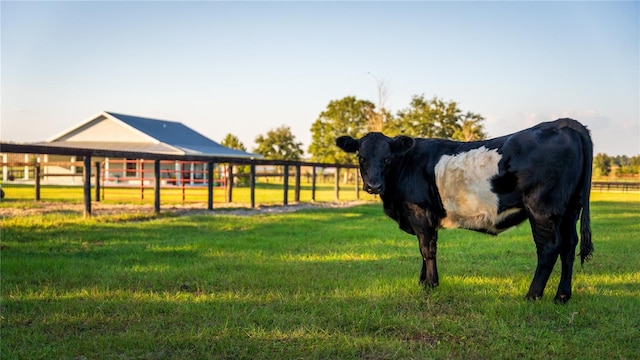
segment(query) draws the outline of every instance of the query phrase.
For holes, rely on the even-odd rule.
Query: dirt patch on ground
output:
[[[267,213],[282,213],[298,211],[303,209],[324,208],[340,208],[354,206],[372,202],[362,201],[352,201],[350,202],[316,203],[296,203],[285,206],[281,205],[266,205],[250,208],[232,204],[224,204],[219,208],[214,207],[213,211],[206,210],[206,204],[166,205],[161,206],[161,213],[168,213],[176,215],[190,215],[201,214],[214,215],[218,214],[248,216]],[[58,202],[36,202],[32,203],[22,204],[13,207],[0,207],[0,217],[5,218],[10,217],[29,216],[49,214],[59,214],[80,215],[84,214],[84,205]],[[154,209],[153,205],[130,204],[114,204],[92,203],[92,216],[132,214],[154,214]]]

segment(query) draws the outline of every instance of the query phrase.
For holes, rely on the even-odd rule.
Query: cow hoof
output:
[[[557,304],[565,304],[571,299],[571,295],[561,294],[559,294],[555,296],[554,301]]]
[[[525,298],[525,299],[529,301],[534,302],[540,299],[541,299],[542,295],[527,294]]]
[[[438,286],[439,284],[437,282],[433,283],[429,283],[429,282],[424,281],[420,283],[426,288],[424,289],[432,289]]]

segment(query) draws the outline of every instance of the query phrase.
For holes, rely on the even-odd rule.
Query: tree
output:
[[[386,132],[391,135],[396,135],[400,134],[415,137],[438,138],[444,138],[468,141],[485,139],[486,135],[483,130],[482,122],[484,119],[481,115],[469,112],[463,113],[455,101],[446,102],[436,97],[429,100],[425,99],[424,95],[412,97],[409,107],[398,112],[398,116],[393,120],[388,122],[385,128]]]
[[[385,106],[389,96],[390,91],[388,82],[384,78],[380,79],[369,72],[368,74],[375,79],[377,88],[378,100],[377,106],[366,111],[367,121],[366,127],[368,132],[383,132],[385,125],[392,116],[387,110]]]
[[[611,159],[607,154],[603,153],[599,153],[595,156],[594,161],[594,168],[598,169],[601,176],[607,176],[610,174],[611,170]]]
[[[366,134],[370,118],[370,114],[375,111],[375,105],[369,101],[356,99],[354,96],[348,96],[338,100],[332,100],[312,125],[311,129],[312,135],[312,141],[309,147],[308,151],[314,161],[333,163],[350,163],[355,164],[355,157],[344,152],[334,145],[336,138],[343,135],[348,135],[358,138]]]
[[[247,165],[234,166],[230,164],[229,166],[228,172],[233,171],[233,173],[237,175],[233,178],[237,185],[241,186],[245,186],[249,184],[250,180],[248,175],[250,171],[250,167]],[[244,144],[240,141],[238,137],[230,133],[225,136],[225,138],[221,141],[221,145],[233,149],[245,151],[247,150]],[[231,169],[232,166],[234,170]]]
[[[485,119],[481,116],[470,112],[468,112],[463,115],[461,120],[460,127],[456,129],[451,139],[463,141],[470,141],[486,139],[487,135],[484,131],[484,127],[481,122]]]
[[[221,145],[233,149],[245,151],[247,150],[243,143],[240,141],[238,137],[230,133],[225,136],[225,138],[221,141]]]
[[[253,151],[262,155],[267,159],[278,160],[288,160],[293,161],[300,160],[303,154],[302,143],[295,141],[295,137],[288,126],[283,125],[275,129],[269,130],[266,136],[259,135],[256,139],[257,148]]]

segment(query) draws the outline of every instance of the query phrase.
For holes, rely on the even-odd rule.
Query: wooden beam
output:
[[[340,171],[340,167],[336,167],[335,171],[334,188],[335,201],[339,201],[339,185]]]
[[[358,169],[356,169],[355,172],[355,188],[356,200],[360,200],[360,174]]]
[[[207,187],[208,195],[207,206],[207,210],[211,211],[213,210],[214,190],[214,169],[215,165],[213,161],[209,161],[208,163],[207,161]]]
[[[255,163],[251,163],[250,168],[250,196],[251,208],[255,208],[255,197],[256,177],[256,165]]]
[[[161,164],[161,160],[154,160],[154,209],[155,213],[159,213],[160,211],[161,204],[160,200],[161,196],[161,170],[160,172]]]
[[[83,181],[84,197],[84,216],[89,217],[92,215],[91,200],[91,156],[84,156],[84,164],[83,171],[84,177]]]
[[[314,165],[312,168],[312,174],[311,193],[311,200],[312,202],[316,201],[316,181],[317,179],[316,168]]]
[[[288,205],[288,192],[289,188],[288,184],[289,180],[289,165],[284,165],[284,182],[283,186],[284,190],[284,197],[283,202],[285,206]]]
[[[98,160],[95,164],[96,171],[95,178],[95,196],[94,198],[96,202],[100,202],[100,198],[101,184],[100,182],[101,178],[101,164]]]
[[[296,165],[295,170],[296,168],[295,180],[294,202],[298,203],[300,202],[301,180],[301,167],[300,165]]]
[[[34,181],[35,201],[40,201],[41,197],[41,193],[40,172],[40,164],[36,162],[34,169]]]
[[[227,179],[226,178],[227,193],[226,200],[229,204],[230,203],[232,202],[233,194],[233,187],[234,177],[233,168],[233,164],[228,164]]]

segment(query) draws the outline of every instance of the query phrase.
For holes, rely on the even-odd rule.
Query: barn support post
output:
[[[84,213],[84,217],[89,217],[92,215],[91,202],[91,156],[85,156],[84,159],[83,173],[84,177],[83,181],[84,195],[84,206],[85,204]]]
[[[340,167],[336,166],[334,182],[334,187],[335,201],[339,201],[339,183],[340,171]]]
[[[300,202],[301,180],[301,167],[300,165],[296,165],[296,171],[294,199],[295,202],[298,203]]]
[[[233,202],[232,198],[233,188],[233,180],[234,176],[233,171],[233,164],[228,164],[227,179],[226,178],[227,193],[226,200],[229,204]]]
[[[207,210],[211,211],[213,210],[214,188],[214,162],[212,161],[208,161],[207,164],[207,187],[208,191]]]
[[[317,179],[316,172],[316,166],[313,166],[312,169],[311,189],[311,201],[314,202],[315,202],[316,198],[315,199],[316,185],[316,177]]]
[[[96,202],[100,202],[100,198],[101,182],[100,180],[101,176],[101,164],[98,160],[95,163],[96,172],[95,177],[95,196],[94,198]]]
[[[284,197],[283,202],[285,206],[288,205],[288,197],[289,183],[288,185],[289,179],[289,165],[285,163],[284,168],[284,187],[283,185],[284,191]]]
[[[40,201],[41,197],[40,198],[41,193],[40,174],[40,164],[36,163],[34,169],[34,178],[35,182],[34,183],[35,197],[35,201]]]
[[[250,167],[250,194],[251,208],[255,208],[255,197],[256,177],[256,166],[254,162],[252,160]]]
[[[154,163],[154,209],[155,213],[159,213],[160,211],[160,196],[161,180],[161,176],[160,167],[161,161],[159,160],[155,160]]]

